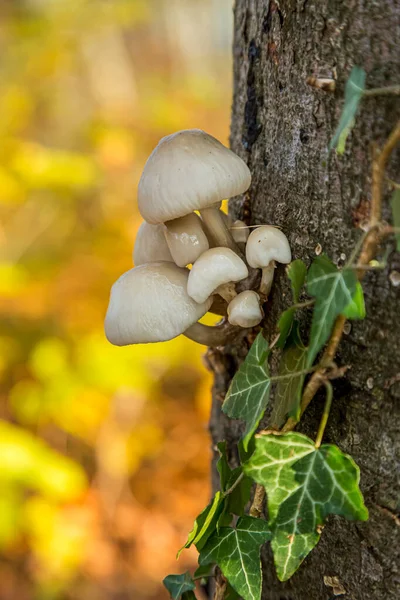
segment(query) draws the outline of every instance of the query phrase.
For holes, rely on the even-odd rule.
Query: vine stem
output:
[[[242,480],[244,476],[244,473],[242,472],[235,481],[230,488],[223,493],[223,497],[225,497],[232,493],[237,486]]]
[[[358,262],[358,266],[367,266],[374,257],[380,240],[387,234],[387,228],[379,227],[382,210],[382,190],[385,171],[387,163],[395,147],[400,141],[400,120],[389,136],[380,153],[375,150],[372,166],[371,205],[368,229],[364,238]],[[336,320],[329,340],[320,362],[320,366],[311,377],[304,390],[301,402],[299,419],[289,418],[280,431],[286,434],[294,429],[310,403],[322,385],[326,384],[326,365],[332,363],[343,335],[346,319],[343,315],[339,315]],[[265,495],[265,490],[262,485],[256,484],[254,498],[250,510],[250,515],[262,514]],[[359,281],[365,276],[366,270],[358,268],[356,272]]]
[[[386,95],[400,95],[400,86],[398,85],[392,85],[394,86],[390,86],[378,88],[373,88],[368,90],[364,90],[363,92],[363,96],[366,97],[372,97]]]
[[[332,385],[329,381],[325,381],[324,384],[326,388],[326,400],[316,439],[315,444],[315,448],[318,449],[321,445],[325,429],[327,424],[332,403],[333,395],[333,390]]]

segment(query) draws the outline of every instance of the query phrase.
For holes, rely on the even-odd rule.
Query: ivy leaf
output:
[[[220,477],[220,482],[221,488],[224,492],[226,488],[227,490],[227,485],[232,473],[232,470],[229,465],[226,454],[227,445],[226,441],[222,441],[217,444],[217,449],[219,453],[220,457],[216,463],[216,467]]]
[[[339,123],[334,136],[329,145],[329,151],[336,148],[338,153],[342,154],[344,152],[346,139],[354,124],[355,117],[358,109],[359,103],[362,97],[365,87],[366,72],[361,68],[356,66],[354,66],[345,87],[345,92],[344,105]]]
[[[396,189],[393,193],[391,200],[391,205],[393,217],[393,223],[395,228],[400,230],[400,193],[400,189]],[[397,241],[396,248],[399,253],[400,251],[400,231],[396,232],[396,243]]]
[[[224,510],[218,521],[218,527],[230,524],[232,514],[240,516],[244,514],[244,509],[250,499],[252,480],[245,475],[240,482],[225,498]],[[218,443],[217,447],[220,454],[220,458],[217,463],[217,469],[220,475],[220,481],[221,489],[225,492],[233,487],[238,478],[242,475],[242,466],[232,469],[229,465],[226,454],[226,449],[227,443],[224,441]]]
[[[211,503],[199,514],[194,523],[193,529],[192,529],[184,546],[177,552],[177,560],[184,548],[189,548],[193,543],[199,551],[205,544],[216,528],[218,520],[223,510],[224,500],[224,496],[219,490],[215,495]]]
[[[357,283],[355,272],[350,269],[339,270],[325,255],[321,255],[314,260],[309,270],[308,275],[307,287],[309,294],[315,298],[315,303],[311,328],[308,353],[307,366],[311,366],[316,356],[329,337],[336,317],[351,303],[356,291]]]
[[[269,349],[268,343],[260,332],[250,350],[245,360],[233,379],[224,401],[222,408],[223,412],[231,418],[240,419],[246,421],[246,426],[243,438],[243,447],[246,452],[248,448],[249,442],[261,419],[264,413],[269,400],[270,390],[270,382],[269,369],[267,360]]]
[[[279,428],[283,423],[287,415],[295,417],[299,416],[301,396],[305,375],[297,373],[306,369],[307,355],[308,348],[304,346],[300,336],[298,323],[296,322],[293,328],[292,333],[288,341],[288,345],[282,355],[279,368],[278,376],[287,376],[287,378],[278,380],[275,396],[275,401],[273,410],[271,416],[272,423]]]
[[[198,579],[202,578],[206,579],[210,577],[213,574],[214,566],[213,564],[209,564],[207,565],[203,565],[198,567],[195,572],[193,576],[193,578]]]
[[[223,528],[211,537],[201,552],[199,558],[199,564],[203,565],[214,561],[219,566],[223,574],[237,593],[245,600],[260,600],[261,596],[262,574],[261,570],[260,547],[271,538],[269,527],[265,521],[247,516],[239,518],[236,529],[229,527]]]
[[[244,510],[250,499],[252,484],[252,480],[245,475],[240,482],[230,494],[226,498],[226,506],[225,510],[229,513],[241,516],[244,514]],[[232,478],[229,482],[228,488],[232,486],[242,471],[242,467],[241,467],[232,472]]]
[[[305,281],[307,270],[305,263],[300,259],[296,259],[295,261],[291,262],[287,268],[287,274],[291,282],[292,293],[293,295],[293,302],[298,304],[301,291]]]
[[[312,440],[300,433],[290,433],[281,436],[261,435],[256,438],[256,450],[248,464],[244,467],[247,474],[265,487],[267,492],[272,534],[272,547],[278,578],[282,581],[289,579],[298,568],[303,560],[319,541],[321,530],[326,518],[330,514],[340,515],[350,520],[366,520],[368,515],[359,486],[359,469],[350,456],[343,453],[334,445],[326,444],[316,449]]]
[[[366,314],[363,289],[360,283],[358,281],[356,285],[356,290],[351,302],[348,304],[342,314],[347,318],[355,320],[358,319],[360,320],[365,318]]]
[[[307,270],[305,263],[300,258],[291,263],[287,268],[287,274],[291,282],[293,301],[295,304],[299,302],[300,293],[305,281]],[[277,344],[277,348],[283,349],[286,343],[286,341],[291,332],[295,315],[295,308],[291,307],[282,313],[278,322],[278,328],[280,335]]]
[[[185,573],[181,575],[172,574],[164,578],[163,583],[170,595],[173,600],[180,600],[181,597],[188,600],[194,597],[193,591],[195,588],[195,584],[191,577],[190,572]],[[191,592],[192,594],[184,595]]]
[[[278,329],[280,333],[278,341],[276,344],[277,348],[283,349],[290,334],[292,329],[295,315],[295,308],[289,308],[282,313],[278,321]]]

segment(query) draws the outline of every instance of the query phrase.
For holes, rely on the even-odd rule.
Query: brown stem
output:
[[[255,488],[254,497],[249,512],[250,516],[254,517],[259,518],[263,515],[264,507],[264,502],[266,494],[265,489],[261,484],[257,484]]]
[[[186,330],[183,334],[186,337],[200,344],[212,347],[221,346],[231,343],[241,334],[246,334],[249,330],[231,325],[228,321],[225,321],[220,324],[214,326],[210,326],[197,322]]]

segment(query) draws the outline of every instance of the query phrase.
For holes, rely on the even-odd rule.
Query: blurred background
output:
[[[136,207],[136,188],[146,158],[162,136],[183,128],[201,127],[227,144],[231,94],[231,58],[232,0],[0,0],[0,522],[0,600],[144,600],[168,598],[160,582],[168,574],[196,568],[196,552],[185,551],[177,564],[174,556],[210,495],[208,423],[211,377],[201,362],[205,349],[182,337],[167,343],[124,348],[111,347],[104,338],[103,323],[111,283],[132,266],[132,243],[141,220]]]

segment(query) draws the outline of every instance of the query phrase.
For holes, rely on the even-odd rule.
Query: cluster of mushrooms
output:
[[[105,323],[106,336],[112,344],[119,346],[141,343],[167,341],[182,334],[199,343],[211,346],[223,345],[233,340],[244,329],[259,325],[264,315],[262,305],[268,296],[274,276],[275,261],[285,264],[291,262],[291,252],[287,238],[280,229],[265,224],[251,231],[241,220],[233,222],[220,208],[222,200],[244,193],[250,187],[251,177],[249,169],[243,160],[213,137],[201,130],[194,129],[181,131],[162,139],[149,157],[140,180],[138,191],[139,210],[144,219],[138,231],[133,253],[134,267],[120,277],[112,287]],[[208,312],[224,316],[222,322],[213,327],[198,322]]]

